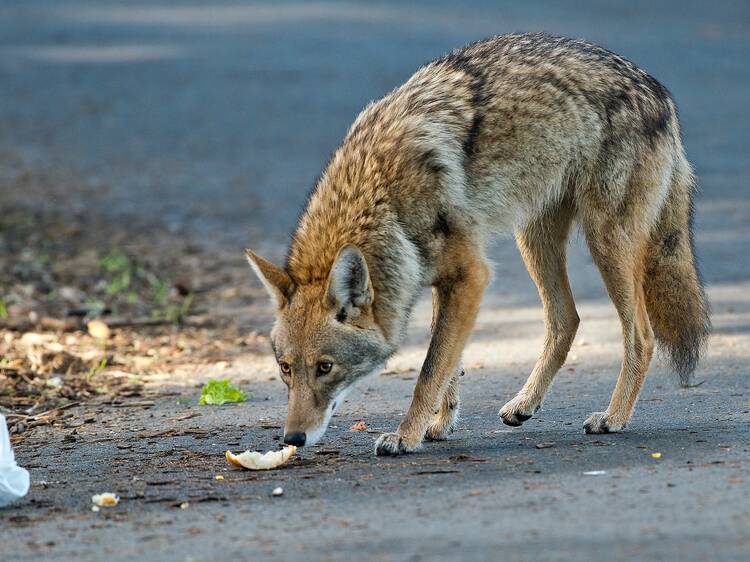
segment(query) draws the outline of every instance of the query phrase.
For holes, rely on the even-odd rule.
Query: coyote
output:
[[[629,422],[657,340],[684,382],[694,370],[710,329],[709,310],[695,262],[691,230],[694,178],[682,145],[675,105],[668,91],[656,80],[624,58],[586,41],[539,34],[511,34],[494,37],[452,52],[419,69],[405,84],[365,108],[356,119],[312,192],[295,232],[284,269],[247,250],[248,261],[277,303],[277,319],[271,333],[272,346],[290,395],[284,442],[298,446],[318,442],[336,408],[355,382],[379,371],[401,343],[410,311],[423,287],[433,287],[432,337],[409,409],[396,431],[379,436],[374,447],[377,455],[396,455],[418,449],[424,439],[443,440],[454,428],[458,415],[461,356],[492,273],[485,251],[492,236],[513,233],[528,270],[536,285],[544,308],[546,332],[544,349],[522,390],[498,412],[505,424],[519,426],[536,412],[570,348],[580,322],[566,274],[566,246],[572,222],[579,224],[621,320],[624,351],[620,374],[607,410],[594,413],[583,423],[586,433],[618,432]]]

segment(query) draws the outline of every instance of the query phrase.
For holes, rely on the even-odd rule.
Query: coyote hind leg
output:
[[[621,322],[624,348],[621,370],[607,410],[593,413],[584,423],[585,433],[607,433],[622,430],[631,417],[648,369],[654,348],[654,336],[646,308],[643,285],[643,267],[647,239],[642,235],[640,242],[634,242],[635,237],[618,224],[607,223],[594,230],[586,230],[592,256],[602,275],[609,295],[617,310]]]
[[[579,321],[568,280],[566,268],[566,248],[568,236],[575,211],[572,203],[565,201],[549,213],[537,219],[517,235],[517,243],[530,275],[536,284],[544,307],[546,332],[543,352],[537,361],[528,379],[516,396],[502,407],[499,414],[505,424],[512,426],[519,426],[531,417],[539,407],[556,374],[564,362],[574,339]]]

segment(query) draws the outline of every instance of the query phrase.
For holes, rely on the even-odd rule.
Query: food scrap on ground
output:
[[[368,428],[364,421],[365,420],[359,420],[359,421],[350,427],[350,431],[354,432],[357,431],[366,431]]]
[[[114,506],[118,504],[120,500],[119,496],[112,493],[105,493],[93,495],[91,499],[92,503],[99,507],[107,507]]]
[[[246,451],[238,455],[233,454],[231,451],[226,451],[226,458],[228,462],[236,466],[252,470],[268,470],[276,468],[286,463],[297,452],[297,447],[293,445],[289,445],[278,451],[270,451],[264,454],[256,451]]]
[[[660,452],[655,452],[651,454],[651,457],[655,459],[660,459],[662,455]]]

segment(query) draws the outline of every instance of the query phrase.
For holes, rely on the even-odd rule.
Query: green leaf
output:
[[[211,380],[203,386],[199,403],[201,405],[219,405],[230,402],[243,402],[247,399],[247,395],[241,390],[235,387],[231,386],[229,380],[224,379],[218,380]]]
[[[114,295],[119,293],[126,289],[130,286],[131,279],[131,275],[129,270],[125,270],[115,274],[115,275],[108,285],[106,290],[108,295]]]

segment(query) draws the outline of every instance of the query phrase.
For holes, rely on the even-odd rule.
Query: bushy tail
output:
[[[709,307],[695,260],[692,231],[694,179],[687,164],[680,171],[675,173],[669,193],[658,222],[652,233],[650,248],[646,260],[646,273],[644,286],[647,312],[658,343],[669,356],[683,386],[688,385],[702,353],[711,328]]]

